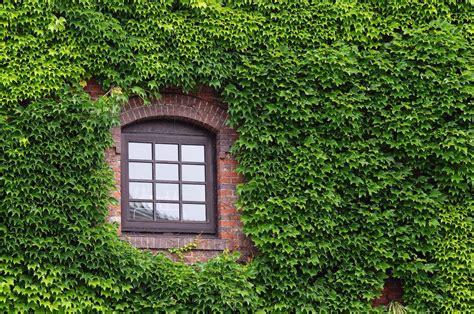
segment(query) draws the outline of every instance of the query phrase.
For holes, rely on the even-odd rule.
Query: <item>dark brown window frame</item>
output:
[[[159,120],[141,122],[122,128],[122,135],[121,146],[122,150],[121,171],[121,186],[122,230],[132,232],[179,233],[195,233],[216,234],[216,194],[215,135],[208,131],[194,125],[177,121]],[[178,181],[172,181],[173,184],[179,183],[179,201],[167,201],[165,202],[179,204],[180,214],[182,210],[182,204],[190,203],[195,204],[206,204],[206,222],[188,221],[167,221],[163,220],[145,221],[135,221],[129,218],[129,162],[146,162],[152,164],[152,171],[155,172],[155,163],[168,163],[164,161],[156,161],[154,157],[150,160],[137,160],[129,159],[128,148],[128,142],[135,142],[152,143],[152,153],[156,144],[178,144],[178,161],[169,163],[180,165],[184,164],[188,165],[196,164],[205,165],[205,202],[188,201],[182,201],[182,184],[198,184],[193,181],[183,181],[181,167],[178,167]],[[204,145],[205,163],[182,162],[181,157],[181,145]],[[155,192],[155,183],[167,183],[163,180],[155,180],[154,174],[151,180],[131,180],[135,182],[151,182],[153,187],[152,199],[145,202],[153,202],[153,213],[157,202]]]

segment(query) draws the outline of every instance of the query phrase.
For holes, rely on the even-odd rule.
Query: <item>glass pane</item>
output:
[[[156,206],[156,219],[173,220],[179,220],[179,204],[161,203],[157,203]]]
[[[137,143],[129,142],[128,145],[128,151],[129,159],[136,159],[151,160],[152,158],[151,144],[149,143]]]
[[[204,182],[205,180],[205,167],[200,165],[183,165],[182,168],[182,180],[185,181],[195,181]]]
[[[130,199],[152,199],[152,183],[146,183],[130,182],[129,185],[129,195]]]
[[[156,186],[156,199],[163,200],[179,200],[179,191],[178,184],[169,184],[157,183]]]
[[[181,147],[182,155],[181,157],[182,161],[193,162],[204,162],[204,146],[200,145],[182,145]]]
[[[155,160],[174,161],[178,161],[178,145],[172,144],[155,144]]]
[[[129,165],[129,178],[132,179],[138,179],[151,180],[152,178],[152,164],[150,163],[138,163],[130,162]]]
[[[156,179],[159,180],[178,180],[178,165],[172,164],[161,164],[157,163],[156,166]]]
[[[153,207],[152,203],[138,202],[130,202],[129,205],[129,213],[130,219],[137,220],[153,220]]]
[[[197,204],[183,204],[183,220],[186,221],[206,221],[206,209],[205,205]]]
[[[199,185],[183,184],[182,187],[182,193],[183,200],[188,201],[205,201],[205,185]]]

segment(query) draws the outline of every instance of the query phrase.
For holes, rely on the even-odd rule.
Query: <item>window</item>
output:
[[[205,233],[215,233],[215,204],[214,135],[205,130],[185,123],[171,121],[149,121],[126,126],[122,130],[122,231]]]

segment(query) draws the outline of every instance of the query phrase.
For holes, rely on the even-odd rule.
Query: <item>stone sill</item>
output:
[[[123,240],[128,242],[136,248],[145,249],[163,249],[180,248],[196,240],[197,238],[197,246],[192,250],[215,251],[222,251],[226,249],[232,249],[230,241],[226,239],[221,239],[214,237],[209,237],[189,235],[176,235],[148,234],[129,234],[123,233],[120,238]]]

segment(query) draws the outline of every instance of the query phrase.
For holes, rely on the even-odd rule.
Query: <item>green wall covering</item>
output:
[[[158,0],[4,0],[0,6],[0,141],[0,311],[115,311],[198,312],[330,312],[369,311],[387,276],[403,280],[406,307],[413,312],[473,311],[473,223],[474,138],[472,20],[473,6],[467,1],[374,0],[370,1]],[[190,90],[202,84],[216,88],[229,106],[230,122],[241,134],[233,149],[247,182],[239,188],[245,232],[255,243],[260,253],[249,265],[238,264],[234,255],[225,254],[207,263],[189,266],[136,250],[118,239],[113,225],[105,223],[113,177],[104,159],[104,151],[111,143],[110,127],[116,123],[119,104],[131,94],[148,100],[168,85]],[[93,77],[110,91],[94,103],[83,91],[80,84]]]

